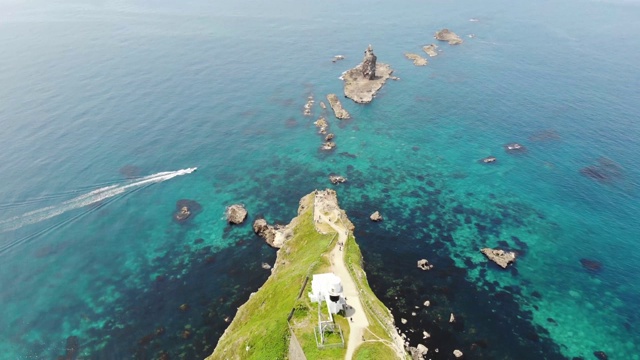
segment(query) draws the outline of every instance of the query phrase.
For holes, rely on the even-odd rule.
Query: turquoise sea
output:
[[[372,288],[391,310],[412,345],[426,344],[431,359],[451,359],[453,349],[463,350],[466,359],[597,359],[595,352],[605,352],[609,359],[640,359],[640,173],[637,162],[640,151],[640,45],[640,1],[399,1],[202,1],[35,1],[0,0],[0,307],[0,359],[197,359],[209,355],[236,310],[269,276],[260,263],[274,261],[276,253],[252,233],[251,223],[257,216],[285,224],[295,215],[299,198],[317,188],[333,187],[355,226]],[[368,44],[372,44],[379,61],[391,64],[400,80],[388,82],[373,102],[364,106],[342,99],[353,120],[339,121],[318,106],[328,93],[342,93],[341,73],[359,63]],[[402,55],[435,41],[432,34],[445,26],[463,37],[463,45],[439,44],[440,54],[425,67],[416,67]],[[520,255],[512,269],[503,270],[487,262],[478,249],[489,246],[515,249]],[[314,120],[326,115],[337,144],[335,151],[324,154]],[[251,215],[245,225],[229,227],[223,212],[232,203],[244,203]],[[172,220],[179,200],[191,200],[193,215],[184,224]],[[429,273],[417,270],[416,261],[424,257],[436,266]],[[327,181],[330,173],[345,175],[349,182],[335,186]],[[311,117],[302,115],[308,95],[316,98]],[[515,141],[527,150],[510,154],[503,146]],[[385,221],[373,224],[367,217],[378,209]],[[491,154],[499,159],[493,165],[478,162]],[[332,64],[337,53],[347,58]]]

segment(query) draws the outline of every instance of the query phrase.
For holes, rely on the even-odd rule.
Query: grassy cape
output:
[[[316,231],[313,218],[314,192],[301,199],[298,215],[290,224],[293,228],[294,236],[279,250],[273,272],[265,283],[257,292],[252,294],[247,302],[240,307],[232,322],[220,339],[212,355],[206,360],[223,359],[288,359],[291,328],[299,342],[307,359],[344,359],[349,331],[349,321],[342,315],[335,316],[335,322],[341,327],[345,341],[345,347],[330,347],[322,349],[317,348],[313,328],[317,323],[317,304],[311,303],[307,295],[311,286],[311,276],[316,273],[331,272],[329,253],[337,240],[336,233],[322,234]],[[366,341],[360,345],[354,354],[354,359],[397,359],[396,353],[392,348],[393,319],[388,309],[377,298],[369,287],[362,265],[362,256],[354,237],[350,235],[344,247],[346,264],[361,292],[361,299],[370,324],[365,333]],[[301,293],[307,275],[310,280]],[[295,308],[290,323],[286,320]]]

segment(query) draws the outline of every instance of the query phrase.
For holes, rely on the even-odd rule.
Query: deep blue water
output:
[[[346,175],[350,181],[337,187],[341,203],[355,223],[372,287],[397,317],[410,320],[399,328],[410,336],[411,344],[426,343],[433,358],[448,358],[455,347],[463,350],[467,357],[493,359],[594,358],[593,351],[605,351],[611,359],[638,359],[640,339],[639,171],[636,165],[640,133],[640,52],[635,35],[640,31],[640,2],[630,1],[505,2],[296,2],[212,4],[201,0],[182,2],[0,2],[0,194],[0,325],[0,351],[6,359],[54,358],[64,354],[68,337],[78,337],[80,359],[154,358],[164,351],[174,358],[199,358],[211,353],[230,316],[269,275],[259,264],[273,261],[276,254],[253,235],[249,224],[232,228],[223,221],[224,207],[235,202],[245,203],[251,215],[285,223],[295,215],[298,199],[314,189],[330,186],[327,176],[331,171]],[[387,83],[373,103],[364,106],[342,101],[354,119],[342,123],[327,115],[338,146],[332,154],[323,154],[313,121],[324,114],[318,104],[329,92],[341,93],[340,73],[358,63],[367,44],[373,44],[379,61],[391,64],[401,81]],[[445,26],[460,34],[466,42],[456,47],[440,44],[441,54],[421,69],[402,56],[434,41],[431,35]],[[489,245],[518,249],[521,255],[514,268],[505,272],[486,262],[478,249]],[[203,207],[184,224],[171,219],[181,198],[197,201]],[[437,266],[429,273],[420,272],[414,263],[424,256]],[[502,145],[516,141],[528,147],[525,153],[509,154]],[[311,118],[301,114],[309,95],[317,99]],[[386,221],[372,225],[367,215],[380,209]],[[600,270],[586,270],[580,259],[598,262]],[[490,154],[499,160],[488,166],[477,162]],[[197,166],[199,171],[178,176],[176,171]],[[451,311],[460,319],[454,326],[447,321]],[[345,61],[331,63],[335,54],[345,54]],[[423,341],[423,329],[433,336]]]

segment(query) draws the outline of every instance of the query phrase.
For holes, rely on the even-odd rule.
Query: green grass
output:
[[[305,300],[296,301],[305,277],[319,269],[326,269],[330,264],[325,254],[329,251],[328,246],[333,238],[333,234],[323,235],[315,231],[312,215],[313,194],[303,198],[307,205],[305,210],[298,216],[293,238],[286,242],[278,253],[276,269],[265,283],[238,311],[231,324],[219,341],[213,354],[206,360],[223,359],[285,359],[288,353],[289,337],[287,317],[294,306],[301,307]],[[307,314],[316,314],[315,308],[308,307]],[[307,297],[307,289],[302,296]],[[299,318],[303,314],[296,314]]]
[[[395,352],[387,345],[385,343],[378,341],[367,341],[358,348],[354,354],[353,359],[356,360],[369,360],[373,359],[380,360],[386,360],[397,359]]]

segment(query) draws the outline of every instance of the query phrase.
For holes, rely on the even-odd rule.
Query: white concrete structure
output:
[[[313,302],[320,302],[325,301],[330,314],[335,314],[344,309],[346,302],[344,297],[341,279],[333,273],[326,273],[322,274],[314,274],[312,280],[312,290],[309,294],[310,300]]]

